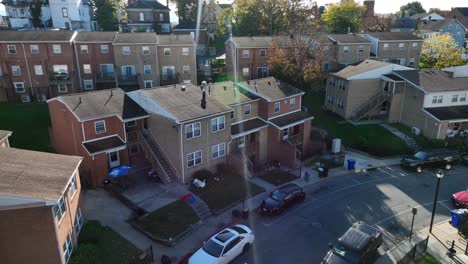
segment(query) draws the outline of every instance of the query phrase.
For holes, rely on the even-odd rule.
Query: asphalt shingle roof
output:
[[[424,30],[437,31],[441,30],[441,29],[450,24],[454,22],[457,19],[441,19],[443,20],[435,21],[426,21],[422,22],[420,26],[420,30]]]
[[[57,97],[58,100],[64,103],[77,116],[81,119],[90,119],[108,115],[116,115],[123,119],[129,119],[143,117],[149,114],[145,110],[119,88],[112,89],[74,94]]]
[[[313,119],[313,117],[309,112],[303,111],[297,111],[286,115],[271,119],[269,121],[275,125],[281,128],[285,126],[310,119]]]
[[[394,71],[399,75],[408,80],[414,83],[423,89],[428,92],[453,91],[468,91],[468,77],[462,78],[453,78],[450,74],[440,70],[432,70],[428,69],[426,70],[420,70],[418,73],[416,70],[412,71]]]
[[[124,143],[118,136],[111,136],[113,137],[109,137],[101,139],[83,143],[83,145],[87,150],[88,152],[92,154],[104,151],[105,150],[120,147],[125,145],[125,141]]]
[[[231,105],[248,102],[259,98],[255,95],[242,89],[237,88],[232,81],[227,81],[223,82],[215,83],[209,85],[209,92],[210,90],[209,96],[215,98],[222,103],[226,105]]]
[[[275,37],[267,36],[258,36],[256,37],[233,37],[231,38],[238,48],[252,47],[254,48],[259,47],[257,48],[266,47],[270,47],[272,44]]]
[[[365,33],[375,38],[377,38],[381,41],[412,41],[416,40],[423,41],[423,39],[417,36],[410,32],[372,32],[368,33]]]
[[[76,37],[74,41],[79,43],[82,42],[96,43],[97,42],[112,42],[117,32],[79,32]]]
[[[156,0],[150,1],[138,0],[128,4],[127,9],[154,9],[165,10],[169,10],[169,8]]]
[[[17,43],[26,42],[70,42],[75,31],[70,31],[66,30],[60,31],[33,30],[32,30],[30,31],[1,31],[0,36],[0,42],[19,42]]]
[[[58,201],[63,194],[71,177],[79,165],[82,159],[82,157],[55,154],[4,147],[0,149],[0,195],[11,196],[28,197],[53,201]]]
[[[152,32],[144,32],[140,33],[117,33],[114,39],[114,43],[120,44],[145,43],[152,44],[156,44],[157,42],[157,37],[156,33]]]
[[[190,33],[186,33],[188,34],[184,34],[164,35],[157,35],[157,41],[158,45],[169,45],[167,46],[174,45],[194,45],[195,43],[194,39]]]
[[[333,41],[335,41],[339,43],[347,43],[351,44],[354,43],[358,43],[363,44],[361,43],[371,44],[371,42],[363,37],[360,36],[356,34],[328,34],[327,37]]]
[[[269,125],[264,121],[257,117],[253,119],[252,119],[242,122],[232,125],[231,126],[231,135],[235,135],[250,131],[256,129],[258,129]]]
[[[353,66],[353,65],[347,67],[338,72],[332,75],[337,76],[345,79],[360,74],[373,70],[384,67],[390,65],[390,63],[375,60],[367,59],[366,60],[357,65]]]
[[[277,100],[294,95],[297,95],[305,93],[303,91],[285,82],[279,80],[273,77],[267,77],[265,78],[257,79],[238,83],[237,85],[242,89],[246,89],[252,93],[256,94],[270,101],[274,101]]]
[[[439,107],[423,108],[437,118],[442,121],[447,120],[453,120],[468,119],[468,105],[464,105],[460,106],[455,106]]]

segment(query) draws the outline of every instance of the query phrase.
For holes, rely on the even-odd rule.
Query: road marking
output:
[[[451,211],[453,209],[451,208],[450,208],[443,203],[444,202],[448,201],[450,200],[446,200],[445,201],[441,201],[437,202],[439,203],[446,208]]]
[[[361,184],[362,183],[356,180],[357,179],[353,179],[351,180],[357,184]]]
[[[390,167],[384,167],[389,170],[394,171],[394,169]]]

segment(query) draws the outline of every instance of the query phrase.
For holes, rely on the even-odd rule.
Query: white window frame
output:
[[[105,120],[102,120],[94,122],[95,134],[101,134],[106,133],[106,125]],[[102,123],[103,127],[103,131],[99,131],[96,129],[98,129],[97,125],[99,124]]]
[[[230,116],[231,120],[235,118],[235,111],[231,111],[230,114]]]
[[[290,109],[294,109],[295,107],[295,102],[296,104],[295,99],[296,98],[290,98],[289,103],[289,107]]]
[[[136,120],[131,120],[133,121],[129,121],[125,123],[126,125],[126,127],[135,127],[137,124]]]
[[[68,18],[68,9],[66,7],[62,7],[62,14],[63,18]]]
[[[91,79],[84,79],[83,82],[83,88],[86,90],[92,90],[93,88],[93,80]]]
[[[17,54],[17,52],[16,45],[7,45],[8,54]],[[9,49],[12,47],[13,47],[13,49]],[[14,51],[14,52],[11,51],[15,50]]]
[[[77,188],[76,175],[74,174],[69,184],[68,190],[68,194],[69,194],[71,201],[75,195],[77,191]]]
[[[61,47],[61,45],[59,44],[54,44],[52,45],[53,53],[56,54],[62,54]]]
[[[281,105],[279,101],[277,102],[275,102],[274,105],[274,113],[279,113],[281,110]]]
[[[244,136],[242,136],[238,138],[238,148],[242,148],[245,147],[246,139],[246,137]]]
[[[457,94],[453,95],[452,96],[451,102],[454,103],[458,103],[459,97],[459,95]]]
[[[383,43],[383,50],[385,51],[390,49],[389,44],[390,43]]]
[[[242,57],[245,59],[250,57],[250,50],[246,49],[243,49],[242,52]]]
[[[141,12],[139,14],[139,21],[141,21],[139,22],[144,21],[144,14],[145,13]]]
[[[183,73],[186,74],[190,74],[190,66],[188,65],[183,65]]]
[[[144,65],[144,71],[143,71],[145,75],[150,75],[152,71],[151,66],[152,65]],[[148,74],[147,71],[147,70],[149,70]]]
[[[404,49],[405,47],[405,43],[399,43],[398,47],[400,48],[398,49]]]
[[[67,84],[58,84],[57,86],[59,94],[60,93],[66,93],[67,91]]]
[[[89,53],[88,46],[89,45],[80,45],[80,53],[83,54],[87,54]]]
[[[78,237],[78,235],[80,232],[83,225],[83,220],[82,215],[81,208],[78,208],[75,218],[74,228],[76,237]]]
[[[164,20],[164,17],[162,13],[159,13],[159,20],[162,21]]]
[[[218,144],[212,146],[212,158],[213,160],[225,156],[225,142]]]
[[[30,48],[31,54],[36,54],[34,55],[40,54],[39,47],[40,46],[33,44],[35,45],[30,45]]]
[[[131,52],[130,47],[128,46],[123,46],[122,49],[122,55],[125,56],[130,56]]]
[[[21,74],[21,69],[19,65],[13,65],[11,66],[12,72],[12,76],[16,76],[17,77],[21,76],[22,72]],[[16,74],[17,73],[19,74]]]
[[[201,136],[201,124],[200,122],[196,122],[191,124],[185,125],[185,139],[188,140],[196,138]],[[196,135],[195,131],[198,131],[198,135]],[[189,133],[193,134],[190,136],[188,136]],[[198,129],[197,130],[195,129],[198,125]],[[188,130],[191,129],[191,131]]]
[[[202,164],[202,150],[198,150],[187,154],[187,168],[189,168],[197,166],[201,164]],[[194,164],[190,165],[191,161]],[[197,158],[197,156],[199,153],[199,158]],[[199,161],[197,164],[197,160],[199,159]]]
[[[466,102],[466,94],[461,94],[459,98],[459,102]]]
[[[36,76],[40,76],[44,75],[43,70],[43,69],[42,65],[38,64],[40,65],[34,65],[34,69],[35,73]]]
[[[71,238],[71,234],[69,233],[66,238],[63,245],[63,251],[64,257],[66,261],[67,264],[72,254],[73,248],[73,246]]]
[[[83,64],[83,73],[86,74],[90,74],[92,73],[91,64]]]
[[[221,131],[225,129],[225,117],[223,116],[219,116],[221,117],[212,118],[210,123],[211,125],[211,132],[213,133],[217,133],[215,132]]]
[[[164,51],[164,56],[171,56],[171,49],[169,48],[164,48],[163,53]]]
[[[415,49],[417,49],[418,45],[418,43],[417,42],[413,42],[412,44],[412,48]]]
[[[260,57],[266,57],[267,52],[266,49],[261,49],[260,52]]]
[[[149,46],[143,46],[142,49],[142,55],[150,55],[150,50]]]
[[[347,55],[348,53],[349,55],[349,46],[344,46],[343,49],[343,53]]]
[[[243,108],[244,112],[244,115],[250,115],[251,113],[251,104],[246,104],[248,105],[244,105],[244,110]]]
[[[102,54],[106,54],[109,53],[109,46],[106,44],[101,44],[100,47],[100,51]]]
[[[243,70],[243,76],[247,77],[250,76],[250,71],[248,67],[244,67]]]
[[[18,93],[24,93],[25,91],[24,82],[14,82],[15,91]],[[19,83],[22,87],[20,91],[18,88],[18,87]]]
[[[150,80],[144,80],[144,88],[149,89],[147,88],[152,88],[152,82],[154,81]],[[147,84],[149,84],[149,87],[147,87]]]
[[[282,139],[285,140],[289,138],[289,128],[285,128],[287,129],[283,129],[282,132]]]
[[[182,55],[185,56],[189,56],[189,48],[182,48]]]
[[[57,203],[57,204],[52,207],[54,216],[58,223],[62,223],[61,222],[64,217],[67,210],[67,204],[66,204],[64,196],[61,196],[61,197]]]
[[[437,103],[439,103],[437,104],[443,103],[443,97],[445,96],[441,95],[439,96],[438,97]]]

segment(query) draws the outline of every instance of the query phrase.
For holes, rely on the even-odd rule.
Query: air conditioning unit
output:
[[[21,101],[24,103],[29,103],[31,102],[31,98],[30,95],[22,95],[21,97]]]
[[[47,98],[45,94],[39,94],[37,97],[37,101],[40,102],[46,102],[47,100]]]

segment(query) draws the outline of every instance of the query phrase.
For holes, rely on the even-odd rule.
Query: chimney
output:
[[[201,107],[202,109],[206,109],[206,93],[204,87],[202,91]]]
[[[186,90],[186,86],[184,85],[181,86],[181,91],[185,91]]]

